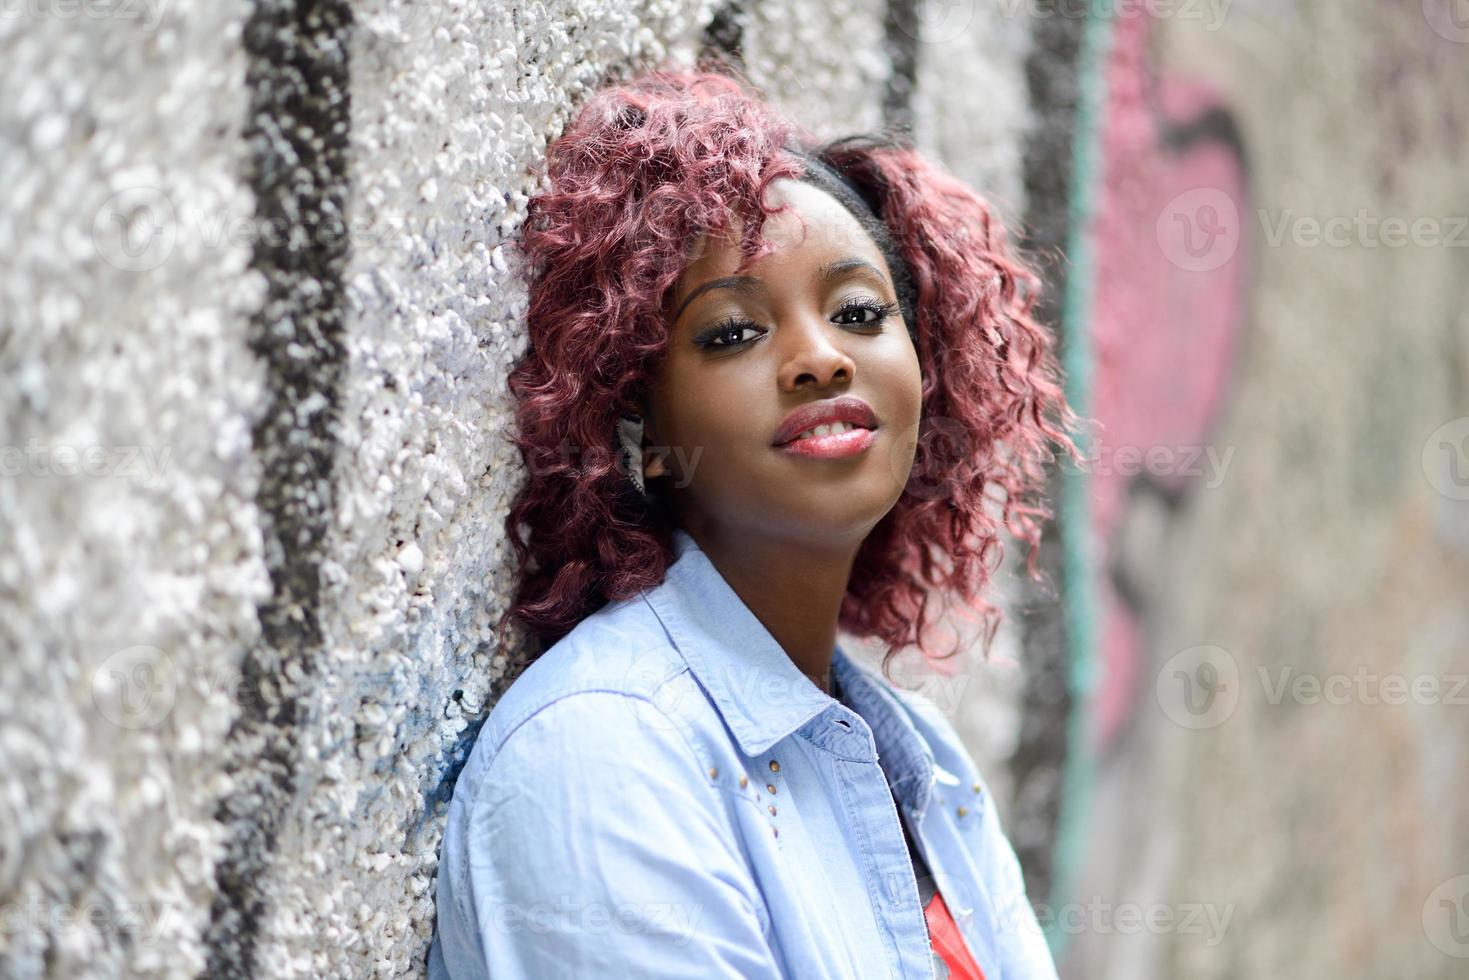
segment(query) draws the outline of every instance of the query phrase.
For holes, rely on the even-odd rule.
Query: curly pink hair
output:
[[[500,622],[501,635],[513,619],[548,646],[609,600],[627,598],[661,582],[672,557],[673,512],[659,495],[643,501],[615,452],[618,414],[634,410],[669,340],[665,303],[697,235],[723,230],[737,213],[747,265],[776,247],[758,235],[768,215],[764,190],[775,179],[803,177],[802,153],[834,168],[873,206],[906,265],[914,303],[911,321],[924,381],[918,457],[904,494],[861,545],[838,619],[841,630],[885,643],[884,671],[899,648],[912,644],[932,660],[925,642],[930,597],[946,591],[983,616],[985,655],[1003,614],[982,595],[1003,553],[999,522],[985,505],[993,501],[1012,534],[1029,545],[1028,567],[1033,577],[1043,522],[1052,515],[1042,498],[1052,439],[1079,455],[1066,431],[1079,421],[1065,401],[1051,335],[1031,317],[1039,278],[1009,254],[1004,230],[976,192],[902,142],[888,136],[858,136],[823,144],[767,104],[734,69],[659,68],[597,91],[547,152],[549,187],[532,198],[516,250],[529,276],[528,349],[508,378],[516,406],[514,438],[530,475],[511,506],[506,526],[519,566],[518,591]],[[991,485],[1004,492],[999,502],[986,497]]]

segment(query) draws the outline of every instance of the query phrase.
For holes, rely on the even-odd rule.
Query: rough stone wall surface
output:
[[[1033,124],[1025,72],[1026,61],[1032,53],[1031,25],[1025,4],[956,4],[933,4],[934,11],[906,28],[918,44],[913,102],[914,134],[918,147],[944,161],[952,171],[987,196],[1008,228],[1014,230],[1026,211],[1023,162],[1024,142]]]
[[[0,5],[0,662],[0,977],[321,977],[419,975],[430,934],[437,839],[455,775],[488,708],[520,665],[493,649],[491,630],[510,592],[502,515],[521,475],[506,442],[503,376],[523,347],[524,286],[502,247],[521,221],[543,150],[598,79],[668,55],[691,61],[718,19],[752,80],[823,137],[905,123],[923,147],[993,198],[1005,219],[1039,215],[1038,242],[1062,242],[1075,57],[1074,4],[665,0],[485,3],[474,0],[230,0],[76,4]],[[1180,651],[1209,643],[1227,651],[1245,683],[1231,715],[1205,731],[1181,730],[1149,687],[1134,689],[1091,814],[1086,853],[1122,856],[1090,867],[1076,899],[1233,906],[1227,940],[1207,947],[1180,930],[1129,935],[1093,919],[1064,975],[1453,977],[1469,950],[1434,901],[1465,906],[1464,711],[1451,705],[1271,703],[1257,673],[1449,675],[1463,666],[1469,520],[1465,520],[1469,355],[1464,248],[1333,247],[1267,240],[1284,218],[1469,215],[1462,172],[1468,39],[1447,0],[1359,5],[1239,0],[1221,21],[1166,20],[1151,43],[1162,66],[1212,82],[1235,113],[1251,156],[1252,255],[1249,336],[1215,446],[1236,450],[1227,480],[1188,501],[1154,549],[1145,685]],[[989,663],[921,685],[956,720],[1009,815],[1007,756],[1026,717],[1013,661],[1027,658],[1010,617]],[[1049,747],[1024,762],[1034,794],[1059,784]],[[1051,826],[1033,818],[1022,842],[1030,855],[1049,851]],[[997,587],[1013,601],[1014,562]]]
[[[1032,52],[1026,8],[987,4],[935,4],[896,20],[897,40],[911,43],[915,72],[908,106],[915,144],[984,196],[1009,232],[1010,246],[1018,248],[1023,241],[1019,221],[1026,211],[1022,163],[1024,142],[1033,122],[1026,90],[1025,65]],[[1006,612],[987,660],[980,652],[978,638],[971,631],[954,678],[929,677],[927,693],[947,711],[969,746],[1008,827],[1012,826],[1012,787],[1007,764],[1020,733],[1021,636],[1017,613],[1024,562],[1022,548],[1006,539],[1004,559],[994,580],[995,600]]]
[[[1168,43],[1171,62],[1204,67],[1229,81],[1257,160],[1258,211],[1245,217],[1259,251],[1255,318],[1231,421],[1219,442],[1238,447],[1237,472],[1204,500],[1182,559],[1201,576],[1176,604],[1175,644],[1216,642],[1239,662],[1241,691],[1234,713],[1207,738],[1184,739],[1173,777],[1192,785],[1180,796],[1185,834],[1176,891],[1236,903],[1234,933],[1223,951],[1174,942],[1158,976],[1463,977],[1469,866],[1469,789],[1464,762],[1469,733],[1466,690],[1449,695],[1469,663],[1469,503],[1463,465],[1469,457],[1469,230],[1464,158],[1469,146],[1469,32],[1455,27],[1448,4],[1407,2],[1342,6],[1318,1],[1298,4],[1298,13],[1232,19],[1218,39],[1176,25]],[[1331,698],[1289,694],[1274,703],[1269,689],[1285,675],[1351,679],[1348,697],[1331,681]],[[1396,697],[1386,679],[1433,682],[1438,694]],[[1429,223],[1404,244],[1393,245],[1387,219]],[[1349,234],[1316,240],[1302,221],[1332,219]],[[1253,71],[1240,71],[1230,52],[1252,51]]]
[[[742,58],[745,71],[773,102],[810,128],[818,137],[829,138],[877,128],[882,122],[882,96],[893,66],[883,33],[886,5],[882,0],[842,0],[829,4],[814,4],[798,0],[776,0],[742,4],[743,43]]]
[[[513,666],[494,656],[492,631],[510,589],[502,520],[521,474],[503,432],[508,416],[502,380],[523,346],[524,287],[504,255],[503,240],[518,227],[534,185],[530,172],[590,84],[620,64],[685,51],[706,17],[701,6],[680,3],[483,5],[444,3],[436,21],[403,4],[359,4],[352,44],[350,253],[346,270],[345,358],[334,487],[339,499],[324,556],[322,681],[312,693],[320,721],[300,733],[304,776],[282,844],[271,910],[277,960],[268,975],[283,975],[295,961],[309,964],[306,975],[414,972],[433,929],[432,882],[443,811],[451,786],[444,781],[466,754],[496,686]],[[352,941],[346,949],[319,941],[324,933]],[[323,875],[331,882],[330,901],[323,904]]]
[[[1348,4],[1238,4],[1223,20],[1159,19],[1152,47],[1157,72],[1202,78],[1224,94],[1248,149],[1250,197],[1235,212],[1228,186],[1208,181],[1179,191],[1208,193],[1209,215],[1182,197],[1132,217],[1139,223],[1191,221],[1194,232],[1220,231],[1209,254],[1172,252],[1178,289],[1198,288],[1236,249],[1251,256],[1245,332],[1224,411],[1204,445],[1230,464],[1176,502],[1173,514],[1142,512],[1134,542],[1147,573],[1128,584],[1148,590],[1147,659],[1136,679],[1133,709],[1103,759],[1089,811],[1084,874],[1072,899],[1080,914],[1062,975],[1109,977],[1450,978],[1464,976],[1469,888],[1469,788],[1466,784],[1469,542],[1469,320],[1465,319],[1469,200],[1463,165],[1469,131],[1469,37],[1443,3]],[[1138,324],[1115,316],[1097,342],[1126,355]],[[1146,202],[1149,193],[1120,170],[1103,178],[1120,199]],[[1121,926],[1124,908],[1171,917],[1167,928]]]
[[[206,966],[203,945],[226,830],[213,816],[232,784],[219,766],[236,712],[231,681],[259,632],[255,606],[270,593],[256,496],[262,472],[251,450],[251,421],[263,403],[263,370],[247,348],[247,320],[264,300],[265,282],[250,269],[253,197],[246,185],[244,3],[184,0],[119,16],[91,16],[87,6],[6,9],[0,20],[0,251],[0,445],[0,976],[19,977],[197,976]]]
[[[302,4],[264,0],[129,11],[0,19],[2,167],[11,190],[0,209],[0,239],[18,259],[0,274],[6,330],[0,347],[7,474],[0,482],[0,603],[7,656],[0,664],[0,827],[1,974],[8,976],[351,976],[419,974],[433,919],[431,887],[444,804],[481,719],[519,665],[493,653],[490,634],[509,592],[502,517],[520,476],[504,437],[503,375],[521,350],[524,288],[501,246],[520,222],[544,148],[601,76],[668,55],[690,61],[714,12],[707,2],[481,4],[460,0]],[[750,77],[823,136],[876,127],[889,75],[881,3],[834,9],[772,3],[741,13]]]

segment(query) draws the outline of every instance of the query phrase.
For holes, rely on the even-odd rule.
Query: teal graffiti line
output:
[[[1084,825],[1095,775],[1095,760],[1088,740],[1097,668],[1095,658],[1097,623],[1092,575],[1094,548],[1088,475],[1063,462],[1059,511],[1062,549],[1062,613],[1066,627],[1068,674],[1072,705],[1067,725],[1067,748],[1054,857],[1050,909],[1057,910],[1072,896],[1084,845]],[[1106,67],[1112,43],[1111,3],[1094,1],[1083,34],[1079,79],[1079,97],[1068,202],[1067,254],[1071,265],[1064,290],[1061,317],[1062,364],[1065,372],[1068,400],[1080,416],[1089,416],[1093,357],[1090,339],[1095,287],[1094,225],[1103,175],[1101,132],[1107,100]],[[1051,916],[1044,928],[1054,958],[1063,956],[1069,934],[1060,930],[1061,916]],[[1080,439],[1080,448],[1091,457],[1090,431]]]

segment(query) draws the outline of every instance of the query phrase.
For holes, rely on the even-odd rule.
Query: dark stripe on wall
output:
[[[1242,172],[1248,181],[1249,165],[1242,135],[1233,115],[1224,107],[1214,107],[1185,122],[1171,120],[1162,111],[1153,96],[1150,107],[1161,131],[1164,146],[1174,155],[1181,155],[1200,143],[1217,142],[1229,148],[1240,162]],[[1156,86],[1150,85],[1150,94],[1155,96]]]
[[[1064,588],[1062,534],[1084,532],[1084,528],[1062,528],[1058,508],[1062,498],[1061,470],[1052,469],[1046,493],[1058,516],[1046,524],[1036,564],[1049,586],[1024,578],[1019,602],[1024,672],[1021,733],[1010,763],[1015,788],[1012,841],[1023,868],[1031,902],[1046,901],[1052,890],[1054,850],[1057,835],[1067,754],[1068,722],[1073,709],[1068,682],[1068,644],[1064,611],[1054,587],[1057,582]],[[1032,49],[1025,67],[1033,121],[1024,152],[1024,177],[1028,201],[1023,246],[1045,281],[1036,312],[1059,335],[1067,272],[1061,256],[1068,237],[1068,207],[1079,90],[1080,54],[1086,20],[1057,9],[1056,0],[1037,0],[1038,8],[1032,19]]]
[[[717,10],[704,30],[702,38],[702,55],[722,57],[726,62],[738,65],[743,64],[743,32],[746,13],[742,0],[729,0]]]
[[[885,48],[889,55],[892,67],[883,96],[882,116],[884,125],[890,132],[901,133],[911,137],[914,122],[913,103],[917,74],[920,28],[918,20],[917,0],[890,0],[885,19]]]
[[[282,821],[295,799],[296,727],[304,721],[300,686],[285,679],[284,665],[295,664],[308,684],[315,673],[322,642],[320,569],[333,506],[332,474],[340,381],[344,365],[343,288],[347,245],[345,212],[350,112],[347,51],[352,19],[348,0],[257,0],[244,28],[250,113],[243,130],[249,153],[245,177],[256,198],[257,234],[251,264],[268,282],[267,298],[249,325],[249,346],[266,367],[266,406],[251,435],[262,478],[257,497],[273,594],[257,610],[263,635],[244,660],[240,712],[229,738],[226,759],[237,786],[215,814],[231,835],[216,874],[217,890],[207,934],[207,978],[254,978],[258,937],[269,908],[270,865]],[[325,401],[306,413],[300,407],[316,395]]]

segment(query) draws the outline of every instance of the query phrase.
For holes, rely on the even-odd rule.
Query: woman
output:
[[[520,566],[520,589],[507,615],[547,647],[496,703],[458,780],[442,846],[431,976],[504,980],[572,978],[1054,978],[1054,968],[984,781],[947,719],[934,705],[886,680],[887,661],[903,645],[926,647],[927,597],[944,592],[985,613],[987,648],[999,613],[980,597],[1000,553],[1001,520],[1035,551],[1046,509],[1038,499],[1052,439],[1076,453],[1050,338],[1030,317],[1036,279],[1007,255],[1001,230],[978,195],[915,152],[890,140],[857,137],[822,146],[728,74],[668,68],[597,92],[548,151],[548,187],[531,202],[521,244],[530,278],[529,347],[510,378],[528,479],[506,522]],[[882,673],[852,660],[835,640],[838,627],[886,644]]]

